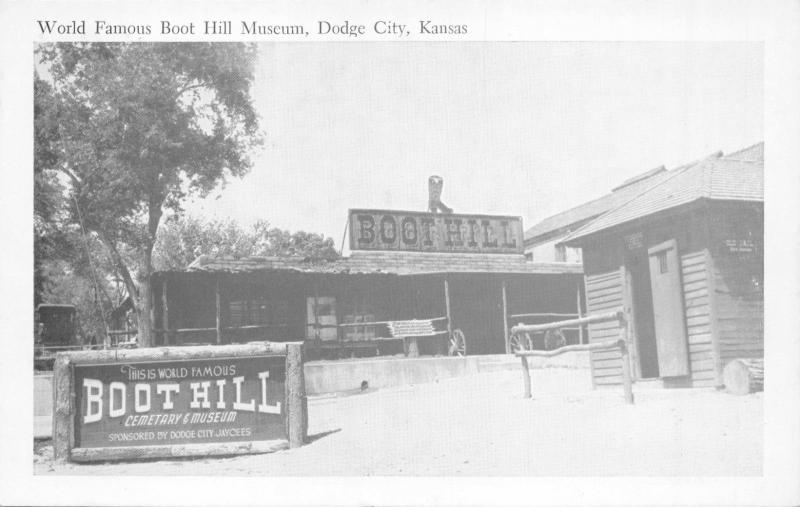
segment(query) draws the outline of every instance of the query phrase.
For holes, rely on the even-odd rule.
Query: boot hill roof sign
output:
[[[521,217],[442,213],[428,213],[408,211],[352,209],[349,212],[350,250],[374,250],[465,253],[523,254],[523,230]]]

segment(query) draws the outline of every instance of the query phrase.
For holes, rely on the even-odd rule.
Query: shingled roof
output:
[[[544,237],[573,225],[577,227],[626,202],[646,188],[648,188],[665,177],[667,172],[664,166],[660,166],[628,179],[614,188],[612,192],[601,197],[546,218],[528,229],[525,233],[526,244],[540,237]]]
[[[244,259],[200,257],[187,267],[186,272],[247,273],[277,271],[289,271],[301,273],[360,274],[382,274],[405,275],[447,273],[539,274],[582,274],[581,264],[549,263],[538,263],[526,261],[523,255],[515,254],[424,253],[418,252],[359,251],[335,261],[325,262],[310,262],[300,258],[254,257]]]
[[[342,261],[353,269],[365,272],[376,269],[387,271],[402,275],[433,273],[475,273],[556,274],[569,273],[582,274],[581,264],[545,263],[526,262],[524,255],[518,254],[435,253],[371,251],[369,252],[353,252],[351,256]]]
[[[567,244],[576,244],[588,236],[642,217],[687,204],[702,199],[730,201],[764,202],[763,179],[763,142],[719,158],[709,158],[667,172],[667,176],[622,204],[583,226],[562,241]]]

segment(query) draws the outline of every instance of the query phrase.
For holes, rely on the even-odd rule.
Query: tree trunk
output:
[[[138,325],[138,347],[152,347],[154,344],[154,336],[152,322],[153,293],[151,284],[152,262],[152,246],[148,245],[145,247],[140,286],[140,294],[137,303]]]
[[[99,231],[96,231],[99,237],[110,253],[117,270],[121,276],[126,287],[129,296],[132,300],[134,304],[134,308],[137,313],[138,329],[141,329],[141,300],[138,289],[128,268],[119,252],[115,243],[106,235]],[[107,334],[104,341],[107,347],[109,344],[110,338]],[[136,341],[141,344],[141,340]]]
[[[150,197],[148,209],[147,239],[143,249],[144,258],[140,280],[141,289],[138,311],[138,347],[152,347],[155,343],[153,329],[153,294],[151,276],[153,271],[152,262],[152,255],[156,240],[164,199],[162,195],[155,193]],[[154,181],[151,188],[157,188],[157,181]],[[156,180],[158,179],[158,173],[156,173]]]

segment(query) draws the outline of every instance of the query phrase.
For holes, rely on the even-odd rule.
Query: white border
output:
[[[31,2],[0,0],[2,71],[0,166],[4,185],[0,205],[2,212],[2,301],[0,319],[3,341],[0,368],[2,439],[0,443],[0,503],[181,505],[188,504],[506,504],[731,505],[735,504],[786,505],[800,504],[800,418],[797,411],[800,398],[798,283],[800,224],[798,220],[800,113],[800,2],[787,0],[768,2],[726,0],[704,1],[659,1],[609,0],[504,2],[439,0],[398,2],[366,0],[327,2],[227,2],[79,1]],[[31,212],[32,206],[32,45],[40,38],[34,22],[35,18],[141,20],[231,17],[281,20],[352,19],[445,19],[468,23],[472,31],[460,40],[579,40],[586,41],[745,40],[765,42],[766,223],[766,363],[770,372],[765,395],[765,465],[763,478],[489,478],[245,478],[127,477],[40,477],[32,475],[30,431],[32,424],[30,351],[32,286]]]

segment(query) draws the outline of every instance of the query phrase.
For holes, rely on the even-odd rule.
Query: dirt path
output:
[[[761,394],[738,397],[711,390],[635,389],[637,405],[627,406],[618,389],[589,390],[586,371],[553,368],[533,371],[534,400],[523,400],[520,373],[511,371],[482,374],[430,384],[388,389],[345,397],[316,398],[309,402],[309,434],[316,439],[302,448],[263,455],[226,458],[83,465],[52,465],[52,448],[42,444],[34,455],[36,474],[58,474],[305,475],[551,475],[669,475],[710,476],[761,475],[763,432]]]

